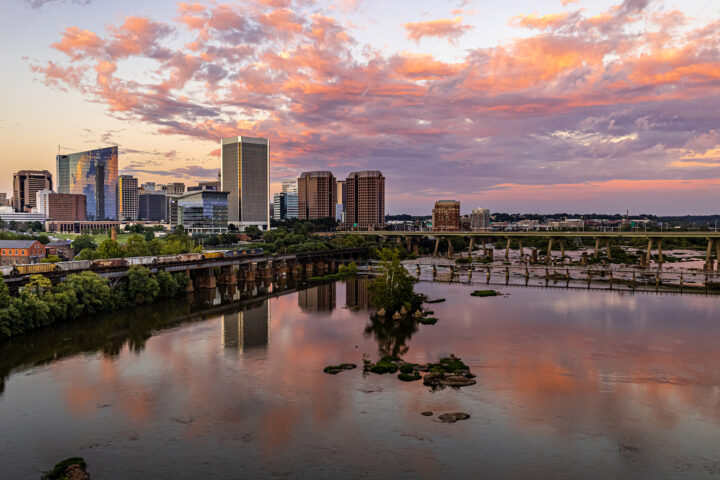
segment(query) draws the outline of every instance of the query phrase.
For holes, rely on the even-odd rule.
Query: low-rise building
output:
[[[46,251],[45,246],[37,240],[0,240],[0,265],[17,265],[37,263],[45,257]]]
[[[57,232],[62,233],[74,233],[76,234],[98,232],[108,232],[113,228],[119,228],[121,222],[115,221],[105,220],[107,221],[49,221],[45,222],[45,231],[53,233]]]
[[[73,194],[57,193],[47,190],[42,190],[37,193],[37,206],[38,212],[44,215],[46,220],[83,221],[87,220],[87,209],[86,196],[82,194]]]
[[[228,192],[220,192],[212,190],[203,190],[184,195],[177,199],[178,220],[178,224],[183,226],[188,233],[212,234],[225,233],[228,231]]]
[[[19,223],[44,222],[45,218],[43,214],[38,212],[15,212],[13,207],[2,206],[0,209],[0,220],[6,223],[14,222]]]
[[[51,242],[45,245],[46,251],[46,256],[52,255],[56,255],[62,259],[68,261],[73,260],[74,256],[74,251],[69,240],[60,240]]]

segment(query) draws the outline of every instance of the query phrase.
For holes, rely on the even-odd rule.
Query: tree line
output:
[[[156,274],[151,274],[149,269],[141,266],[132,266],[129,270],[125,282],[121,282],[112,287],[108,280],[90,271],[70,275],[56,285],[52,285],[49,279],[41,275],[33,275],[19,296],[13,298],[9,293],[8,288],[0,275],[0,338],[7,338],[50,325],[104,312],[153,302],[160,299],[172,298],[184,293],[189,280],[184,273],[171,273],[161,270]]]

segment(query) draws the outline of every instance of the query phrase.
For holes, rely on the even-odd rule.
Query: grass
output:
[[[49,232],[48,235],[61,239],[73,240],[80,235],[77,234],[61,233],[55,233]],[[118,233],[117,240],[120,245],[124,245],[132,234],[130,233]],[[104,240],[111,237],[107,234],[95,234],[97,235],[92,235],[94,242],[98,245]]]
[[[471,296],[480,297],[489,297],[501,295],[500,292],[498,292],[494,290],[476,290],[471,293]]]

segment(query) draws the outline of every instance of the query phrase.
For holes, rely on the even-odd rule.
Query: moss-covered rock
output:
[[[420,323],[424,325],[435,325],[433,324],[437,323],[438,319],[434,317],[425,317],[427,318],[422,318],[418,320],[419,322]]]
[[[399,380],[408,382],[420,380],[422,378],[420,374],[416,371],[411,372],[413,373],[400,373],[398,374],[398,378]]]
[[[56,464],[52,470],[45,473],[42,477],[43,480],[64,480],[69,478],[76,479],[89,479],[90,477],[86,470],[87,465],[82,457],[71,457]]]
[[[357,367],[357,365],[352,363],[342,363],[344,364],[327,366],[323,369],[324,373],[335,375],[339,373],[344,370],[348,370],[353,369]]]

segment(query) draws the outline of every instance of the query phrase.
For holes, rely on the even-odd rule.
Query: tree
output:
[[[3,279],[1,272],[0,274],[0,310],[7,308],[10,302],[11,298],[8,287]]]
[[[155,239],[155,235],[153,231],[149,230],[147,230],[144,235],[144,238],[146,242],[149,242]]]
[[[80,253],[75,256],[75,260],[93,260],[97,258],[97,255],[95,250],[90,248],[84,248]]]
[[[78,274],[73,274],[66,277],[65,281],[59,283],[56,288],[56,292],[74,292],[77,298],[77,302],[74,307],[73,317],[77,317],[81,314],[94,314],[101,311],[107,310],[113,307],[113,299],[109,285],[107,280],[93,272],[85,271]]]
[[[48,255],[47,257],[40,260],[41,263],[56,263],[61,261],[60,257],[56,255]]]
[[[159,270],[156,277],[159,287],[159,296],[165,298],[170,298],[176,296],[179,292],[179,286],[174,276],[170,273],[164,270]]]
[[[160,255],[162,250],[163,244],[163,242],[156,238],[154,238],[148,242],[148,247],[150,251],[153,256]]]
[[[245,226],[244,233],[247,235],[252,239],[256,239],[261,237],[262,233],[258,226],[254,225],[250,225],[246,227]]]
[[[38,274],[34,274],[36,275],[31,275],[30,279],[26,285],[26,290],[34,293],[37,295],[41,295],[45,292],[50,290],[52,287],[51,281],[42,275]]]
[[[380,275],[372,280],[369,286],[369,291],[371,295],[371,303],[378,308],[383,308],[390,313],[400,310],[403,305],[410,311],[418,310],[422,302],[421,297],[414,292],[414,285],[418,280],[411,276],[400,262],[399,254],[395,249],[386,247],[379,252],[380,264]]]
[[[98,247],[92,236],[87,234],[83,234],[75,238],[71,244],[75,254],[79,254],[82,250],[89,249],[94,250]]]
[[[139,265],[133,265],[128,271],[128,283],[127,290],[130,301],[136,304],[139,304],[151,302],[157,298],[160,292],[160,286],[157,280],[150,275],[149,269]]]
[[[108,238],[103,241],[97,249],[96,253],[98,258],[104,259],[115,258],[121,258],[123,253],[121,248],[117,241]]]
[[[137,257],[150,256],[151,252],[144,238],[138,234],[134,234],[129,237],[126,243],[124,248],[126,257]]]

